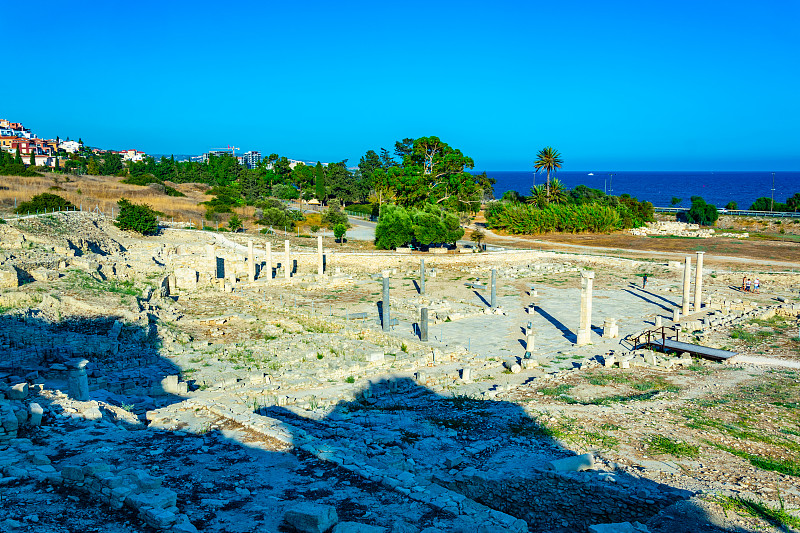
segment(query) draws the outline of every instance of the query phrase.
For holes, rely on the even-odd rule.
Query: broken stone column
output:
[[[603,338],[615,338],[619,337],[619,329],[615,318],[608,318],[604,320],[603,331]]]
[[[425,293],[425,267],[424,258],[420,258],[420,294],[424,295]]]
[[[461,377],[462,381],[466,382],[470,382],[471,380],[471,369],[470,367],[466,367],[461,369]]]
[[[289,280],[291,276],[291,272],[292,268],[291,266],[290,247],[290,241],[285,239],[285,248],[284,275],[285,279]]]
[[[503,366],[512,373],[519,373],[522,369],[520,365],[517,363],[516,359],[508,359],[503,362]]]
[[[389,285],[389,279],[390,271],[385,269],[382,273],[383,279],[382,311],[382,328],[384,332],[390,331],[390,308]]]
[[[322,236],[318,235],[317,243],[318,265],[318,275],[323,277],[324,273],[324,260],[323,247]]]
[[[207,244],[206,247],[207,256],[208,260],[211,264],[211,269],[210,269],[213,279],[217,279],[218,275],[217,268],[217,263],[215,246],[212,244]]]
[[[655,327],[657,328],[661,328],[662,326],[662,317],[659,315],[657,315],[655,319]]]
[[[685,316],[690,313],[690,300],[691,278],[691,256],[687,255],[685,258],[683,281],[682,308],[682,315]]]
[[[256,267],[255,262],[254,247],[252,239],[248,241],[248,269],[249,281],[252,282],[256,280]]]
[[[496,269],[493,268],[491,271],[491,295],[490,306],[492,309],[496,308]]]
[[[535,348],[535,336],[532,330],[529,329],[526,336],[526,344],[525,359],[530,359]]]
[[[701,310],[702,304],[701,300],[702,298],[702,280],[703,260],[704,252],[698,251],[696,254],[697,261],[696,266],[695,287],[694,300],[694,311],[696,312]]]
[[[270,280],[272,279],[272,257],[271,242],[266,242],[266,263],[265,268],[267,275],[267,279]]]
[[[577,345],[581,346],[591,343],[591,323],[592,301],[592,294],[593,280],[596,274],[592,271],[581,271],[581,297],[580,320],[579,329],[577,333]]]
[[[672,312],[672,321],[675,322],[679,322],[681,319],[681,310],[679,309],[673,309]]]
[[[424,342],[428,342],[428,308],[424,306],[421,310],[421,314],[419,326],[420,330],[420,340]]]
[[[71,398],[78,401],[89,401],[88,377],[85,368],[89,361],[85,359],[73,361],[67,364],[69,369],[68,376],[68,393]]]

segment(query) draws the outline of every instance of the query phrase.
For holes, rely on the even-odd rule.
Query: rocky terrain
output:
[[[165,229],[160,236],[142,237],[119,231],[104,217],[87,213],[65,213],[10,220],[0,227],[0,530],[236,532],[308,531],[365,532],[775,531],[798,526],[800,463],[800,273],[754,264],[746,271],[717,267],[706,257],[701,307],[681,315],[684,264],[667,260],[522,250],[476,253],[469,249],[447,253],[360,252],[305,238]],[[660,326],[681,341],[733,352],[737,355],[718,363],[683,353],[662,354],[634,345],[636,336]],[[586,272],[594,272],[588,344],[577,342]],[[742,276],[761,279],[759,294],[741,291]],[[389,321],[382,325],[384,283],[389,283]]]

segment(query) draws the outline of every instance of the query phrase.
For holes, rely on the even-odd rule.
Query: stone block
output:
[[[27,383],[17,383],[10,388],[6,393],[9,399],[14,400],[23,400],[28,396],[29,388]]]
[[[165,509],[176,506],[177,496],[175,492],[166,488],[159,488],[144,493],[132,494],[125,499],[125,503],[130,507],[137,509],[144,507],[150,507],[158,509]]]
[[[592,454],[585,454],[577,456],[569,457],[552,461],[546,464],[549,470],[568,472],[569,471],[581,471],[594,468],[594,460]]]
[[[17,271],[14,267],[8,266],[0,267],[0,288],[17,288],[19,285],[19,279]]]
[[[296,505],[287,511],[284,515],[284,520],[286,524],[303,533],[324,533],[338,522],[338,517],[336,513],[336,509],[332,506],[319,504],[308,502],[304,502]]]
[[[41,425],[43,414],[43,408],[37,403],[31,403],[29,406],[29,411],[30,413],[29,417],[29,421],[32,426],[37,426]]]
[[[385,357],[383,352],[375,352],[373,353],[367,354],[366,358],[368,362],[383,362]]]
[[[354,522],[340,522],[332,529],[331,533],[386,533],[386,528]]]

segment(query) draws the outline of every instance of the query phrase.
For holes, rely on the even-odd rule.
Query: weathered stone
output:
[[[29,387],[27,383],[19,383],[14,385],[8,390],[7,394],[9,399],[14,400],[23,400],[28,397]]]
[[[581,471],[594,468],[594,459],[592,454],[584,454],[577,456],[569,457],[562,459],[551,461],[547,464],[548,470],[563,471]]]
[[[42,407],[37,403],[31,403],[29,406],[29,423],[33,426],[37,426],[41,425],[42,420],[44,411]]]
[[[284,514],[284,521],[290,526],[303,533],[324,533],[338,522],[336,510],[333,506],[319,504],[308,502],[304,502],[294,506]]]
[[[342,522],[335,525],[331,532],[332,533],[386,533],[386,528],[354,522]]]

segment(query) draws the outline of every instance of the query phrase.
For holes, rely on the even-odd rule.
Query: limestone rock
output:
[[[14,400],[22,400],[26,398],[29,391],[29,387],[27,383],[19,383],[12,386],[10,390],[7,393],[9,399]]]
[[[342,522],[333,527],[332,533],[386,533],[386,528],[354,522]]]
[[[19,279],[18,274],[15,268],[10,266],[4,266],[0,268],[0,288],[17,288],[19,285]]]
[[[338,522],[338,517],[336,513],[336,509],[332,506],[319,504],[308,502],[304,502],[296,505],[287,511],[284,516],[284,521],[290,526],[303,533],[324,533]]]

